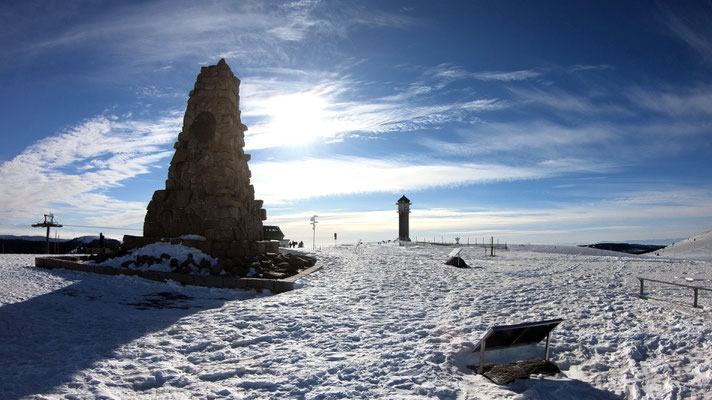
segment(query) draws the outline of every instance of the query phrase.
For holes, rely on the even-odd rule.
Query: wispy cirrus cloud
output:
[[[165,159],[174,153],[166,148],[168,143],[174,141],[182,120],[176,115],[170,114],[153,122],[139,121],[113,116],[98,116],[75,126],[62,133],[37,141],[11,160],[0,163],[0,201],[3,205],[2,215],[8,219],[60,208],[73,212],[96,215],[127,214],[135,215],[146,206],[142,203],[118,200],[105,194],[106,190],[119,186],[124,182],[139,175],[148,173],[157,166],[164,166]]]
[[[605,171],[614,167],[617,163],[601,163],[600,159],[593,160],[606,148],[617,141],[617,128],[604,124],[565,125],[550,121],[526,120],[511,122],[492,122],[474,125],[470,128],[457,129],[459,135],[450,140],[444,140],[431,137],[419,139],[419,143],[440,155],[481,156],[495,156],[508,155],[533,164],[545,162],[551,166],[562,165],[562,159],[567,161],[563,164],[572,164],[571,160],[578,160],[577,164],[582,167],[581,160],[589,160],[589,166],[582,170]]]
[[[531,87],[508,87],[508,89],[522,105],[532,107],[537,107],[546,109],[550,112],[556,112],[563,116],[568,117],[571,113],[603,115],[604,114],[616,114],[620,116],[629,116],[634,114],[624,105],[620,104],[620,100],[616,97],[611,97],[608,93],[592,92],[585,92],[581,93],[556,87]]]
[[[477,115],[489,111],[500,110],[508,107],[508,103],[497,98],[485,98],[464,100],[431,101],[437,94],[438,88],[430,88],[417,93],[408,88],[406,96],[396,95],[373,98],[367,98],[354,90],[360,85],[346,76],[326,76],[318,73],[315,80],[294,81],[284,82],[280,80],[257,77],[245,79],[241,88],[243,116],[249,127],[246,137],[247,149],[261,149],[280,146],[290,143],[308,142],[313,140],[338,141],[350,135],[357,135],[365,132],[373,134],[410,131],[441,126],[450,122],[472,122],[477,120]]]
[[[695,86],[659,89],[643,88],[638,87],[630,89],[627,93],[627,99],[635,105],[654,112],[658,115],[677,118],[682,117],[693,117],[697,116],[712,117],[712,86],[707,84],[699,84]]]
[[[461,66],[449,63],[444,63],[433,67],[426,69],[426,75],[438,78],[448,82],[464,79],[473,79],[483,81],[495,81],[506,82],[527,80],[541,76],[545,72],[537,69],[531,69],[508,71],[478,71],[472,72],[467,70]]]
[[[23,14],[25,37],[18,35],[18,46],[7,49],[24,57],[69,49],[99,54],[121,64],[123,72],[135,66],[141,72],[148,66],[185,59],[197,60],[202,63],[213,62],[220,56],[238,59],[244,65],[272,66],[289,64],[293,57],[309,41],[318,39],[324,52],[333,52],[334,43],[359,27],[379,27],[385,29],[396,29],[418,23],[416,19],[404,15],[371,9],[354,4],[313,1],[286,2],[274,1],[239,1],[217,0],[200,2],[160,0],[134,3],[117,3],[101,13],[92,14],[92,7],[88,7],[81,13],[65,12],[60,24],[35,31],[33,20],[43,20],[39,17],[28,17],[30,6],[13,11],[18,14]]]
[[[693,49],[707,62],[712,62],[712,29],[710,26],[709,21],[712,16],[712,5],[704,2],[695,2],[694,12],[684,12],[686,3],[681,3],[683,7],[658,5],[660,21],[677,37]]]
[[[504,82],[525,80],[541,76],[542,72],[535,70],[520,70],[516,71],[497,71],[475,72],[470,75],[475,79],[486,81],[502,81]]]
[[[523,163],[564,167],[568,165],[574,171],[606,172],[653,160],[662,156],[672,156],[694,148],[699,149],[708,146],[706,138],[712,130],[712,88],[704,83],[687,87],[661,87],[600,88],[595,92],[578,92],[574,89],[565,90],[557,87],[507,87],[514,97],[506,99],[510,118],[504,121],[490,120],[453,130],[456,134],[447,138],[431,137],[420,138],[418,142],[440,156],[450,155],[505,160],[527,160]]]

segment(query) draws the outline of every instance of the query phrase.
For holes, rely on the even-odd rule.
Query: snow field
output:
[[[329,399],[344,398],[448,398],[457,399],[578,398],[703,399],[712,388],[712,364],[710,344],[712,296],[701,294],[702,309],[691,308],[691,293],[672,294],[662,300],[639,300],[637,275],[667,280],[693,277],[706,285],[710,276],[708,262],[634,256],[575,247],[517,246],[486,259],[479,248],[465,248],[461,257],[475,268],[459,269],[443,265],[450,248],[435,246],[390,246],[366,245],[357,253],[348,248],[324,248],[316,254],[323,269],[300,280],[296,290],[272,296],[248,292],[165,285],[132,277],[103,276],[34,268],[31,256],[1,256],[0,265],[0,359],[9,361],[0,365],[0,398],[38,395],[42,398],[227,398],[242,399],[285,398]],[[553,332],[551,358],[564,371],[559,376],[518,381],[508,386],[497,386],[466,368],[479,360],[471,350],[489,326],[561,317],[566,320]],[[542,348],[515,351],[525,357],[543,354]]]
[[[712,231],[707,231],[668,246],[656,252],[663,257],[680,258],[688,260],[695,260],[710,261],[710,256],[712,253]]]

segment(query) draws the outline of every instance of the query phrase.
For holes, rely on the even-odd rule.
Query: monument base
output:
[[[279,242],[266,240],[258,241],[240,240],[242,241],[222,241],[194,239],[149,237],[125,235],[121,247],[121,251],[127,251],[154,243],[161,242],[167,242],[175,245],[179,244],[184,246],[198,249],[204,253],[217,258],[251,257],[267,253],[279,253]]]

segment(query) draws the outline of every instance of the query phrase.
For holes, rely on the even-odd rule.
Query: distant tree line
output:
[[[17,238],[2,238],[0,241],[0,252],[8,254],[46,254],[46,241],[29,240]],[[100,247],[100,240],[96,239],[86,244],[82,239],[72,239],[57,242],[50,240],[50,250],[52,254],[83,253],[87,247],[93,248]],[[120,241],[114,239],[104,238],[104,247],[114,249],[120,247]]]

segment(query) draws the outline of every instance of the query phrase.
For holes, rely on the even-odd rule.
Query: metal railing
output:
[[[698,303],[699,291],[701,290],[712,291],[712,288],[708,288],[706,287],[689,285],[671,282],[654,279],[641,277],[636,277],[640,282],[640,290],[639,297],[646,299],[647,297],[644,292],[644,281],[660,283],[681,287],[693,289],[694,296],[693,303],[693,308],[699,308]]]

